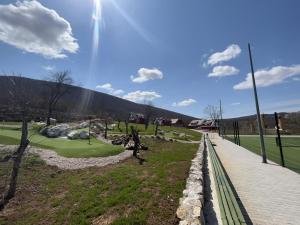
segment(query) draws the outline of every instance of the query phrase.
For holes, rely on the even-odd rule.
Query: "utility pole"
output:
[[[220,115],[218,116],[220,116],[219,125],[219,136],[222,135],[222,109],[221,98],[219,101],[219,109],[220,113],[219,111]]]
[[[263,135],[263,131],[262,127],[260,111],[259,106],[257,93],[256,86],[255,78],[254,74],[253,63],[251,51],[250,43],[248,43],[248,48],[250,61],[252,77],[253,85],[254,94],[256,107],[257,117],[258,125],[259,129],[260,141],[261,148],[262,160],[263,163],[267,163],[266,154],[264,139]]]

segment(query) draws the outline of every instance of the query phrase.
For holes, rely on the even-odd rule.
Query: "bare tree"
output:
[[[220,110],[218,106],[209,105],[204,109],[204,113],[209,116],[211,120],[215,121],[219,120],[222,112],[220,112]]]
[[[147,130],[152,116],[153,116],[154,111],[153,108],[153,104],[150,100],[149,102],[145,104],[144,119],[145,123],[144,121],[145,125],[145,130]]]
[[[48,104],[47,124],[48,127],[50,124],[50,119],[55,108],[60,99],[70,90],[70,86],[73,82],[73,80],[70,76],[68,71],[63,71],[61,72],[57,72],[52,74],[50,79],[51,83],[48,85],[49,89],[49,95],[47,104]]]
[[[9,185],[5,188],[2,199],[0,199],[0,212],[11,199],[15,196],[17,181],[19,170],[24,153],[26,149],[30,142],[28,136],[28,125],[30,105],[32,102],[29,94],[30,90],[27,90],[25,86],[21,77],[8,77],[10,84],[9,93],[10,95],[11,105],[16,113],[19,114],[22,121],[22,131],[20,143],[16,151],[11,155],[0,161],[7,162],[12,159],[12,168],[11,172]]]

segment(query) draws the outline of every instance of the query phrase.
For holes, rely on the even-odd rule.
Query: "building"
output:
[[[201,119],[199,120],[193,120],[188,124],[188,128],[195,129],[200,129],[201,125],[207,120]]]
[[[129,122],[132,123],[144,124],[145,122],[145,118],[143,114],[137,113],[130,113],[129,118]]]
[[[177,119],[171,119],[171,126],[180,127],[184,127],[184,123],[182,119],[181,119],[175,118]]]
[[[153,123],[156,124],[160,125],[161,126],[171,126],[171,120],[169,119],[165,119],[167,118],[159,117],[161,118],[156,118]]]
[[[218,130],[218,126],[216,120],[205,120],[200,127],[200,129],[205,130],[213,131],[214,130]]]

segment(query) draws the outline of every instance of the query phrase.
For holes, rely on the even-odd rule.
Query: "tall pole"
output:
[[[222,110],[221,99],[220,99],[219,103],[219,107],[220,113],[219,111],[220,115],[219,128],[219,136],[221,134],[222,136]]]
[[[253,63],[252,57],[250,44],[248,42],[248,48],[250,61],[252,77],[253,85],[254,94],[256,107],[257,116],[258,128],[259,128],[260,142],[261,147],[262,161],[263,163],[267,163],[266,154],[265,145],[264,141],[262,125],[261,120],[260,111],[259,106],[257,93],[256,86],[255,78],[254,74]]]
[[[274,113],[274,114],[276,126],[276,130],[277,134],[278,142],[280,152],[281,160],[281,164],[284,168],[285,166],[283,152],[282,148],[281,137],[279,128],[278,117],[277,112]]]

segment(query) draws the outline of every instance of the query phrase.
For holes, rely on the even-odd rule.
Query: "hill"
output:
[[[59,120],[66,120],[82,119],[87,117],[87,115],[96,115],[101,116],[108,115],[113,118],[123,120],[127,119],[130,112],[139,113],[144,113],[146,109],[146,105],[132,102],[124,99],[81,87],[70,85],[69,92],[63,96],[54,113]],[[15,78],[22,82],[22,86],[26,88],[26,91],[33,105],[32,115],[33,119],[44,119],[47,112],[47,100],[49,85],[53,85],[53,82],[22,77],[17,77]],[[11,83],[7,76],[0,76],[0,120],[7,120],[18,119],[19,112],[14,111],[9,100],[11,97],[9,91],[12,87]],[[153,117],[178,118],[188,122],[196,118],[156,107],[151,107]]]

